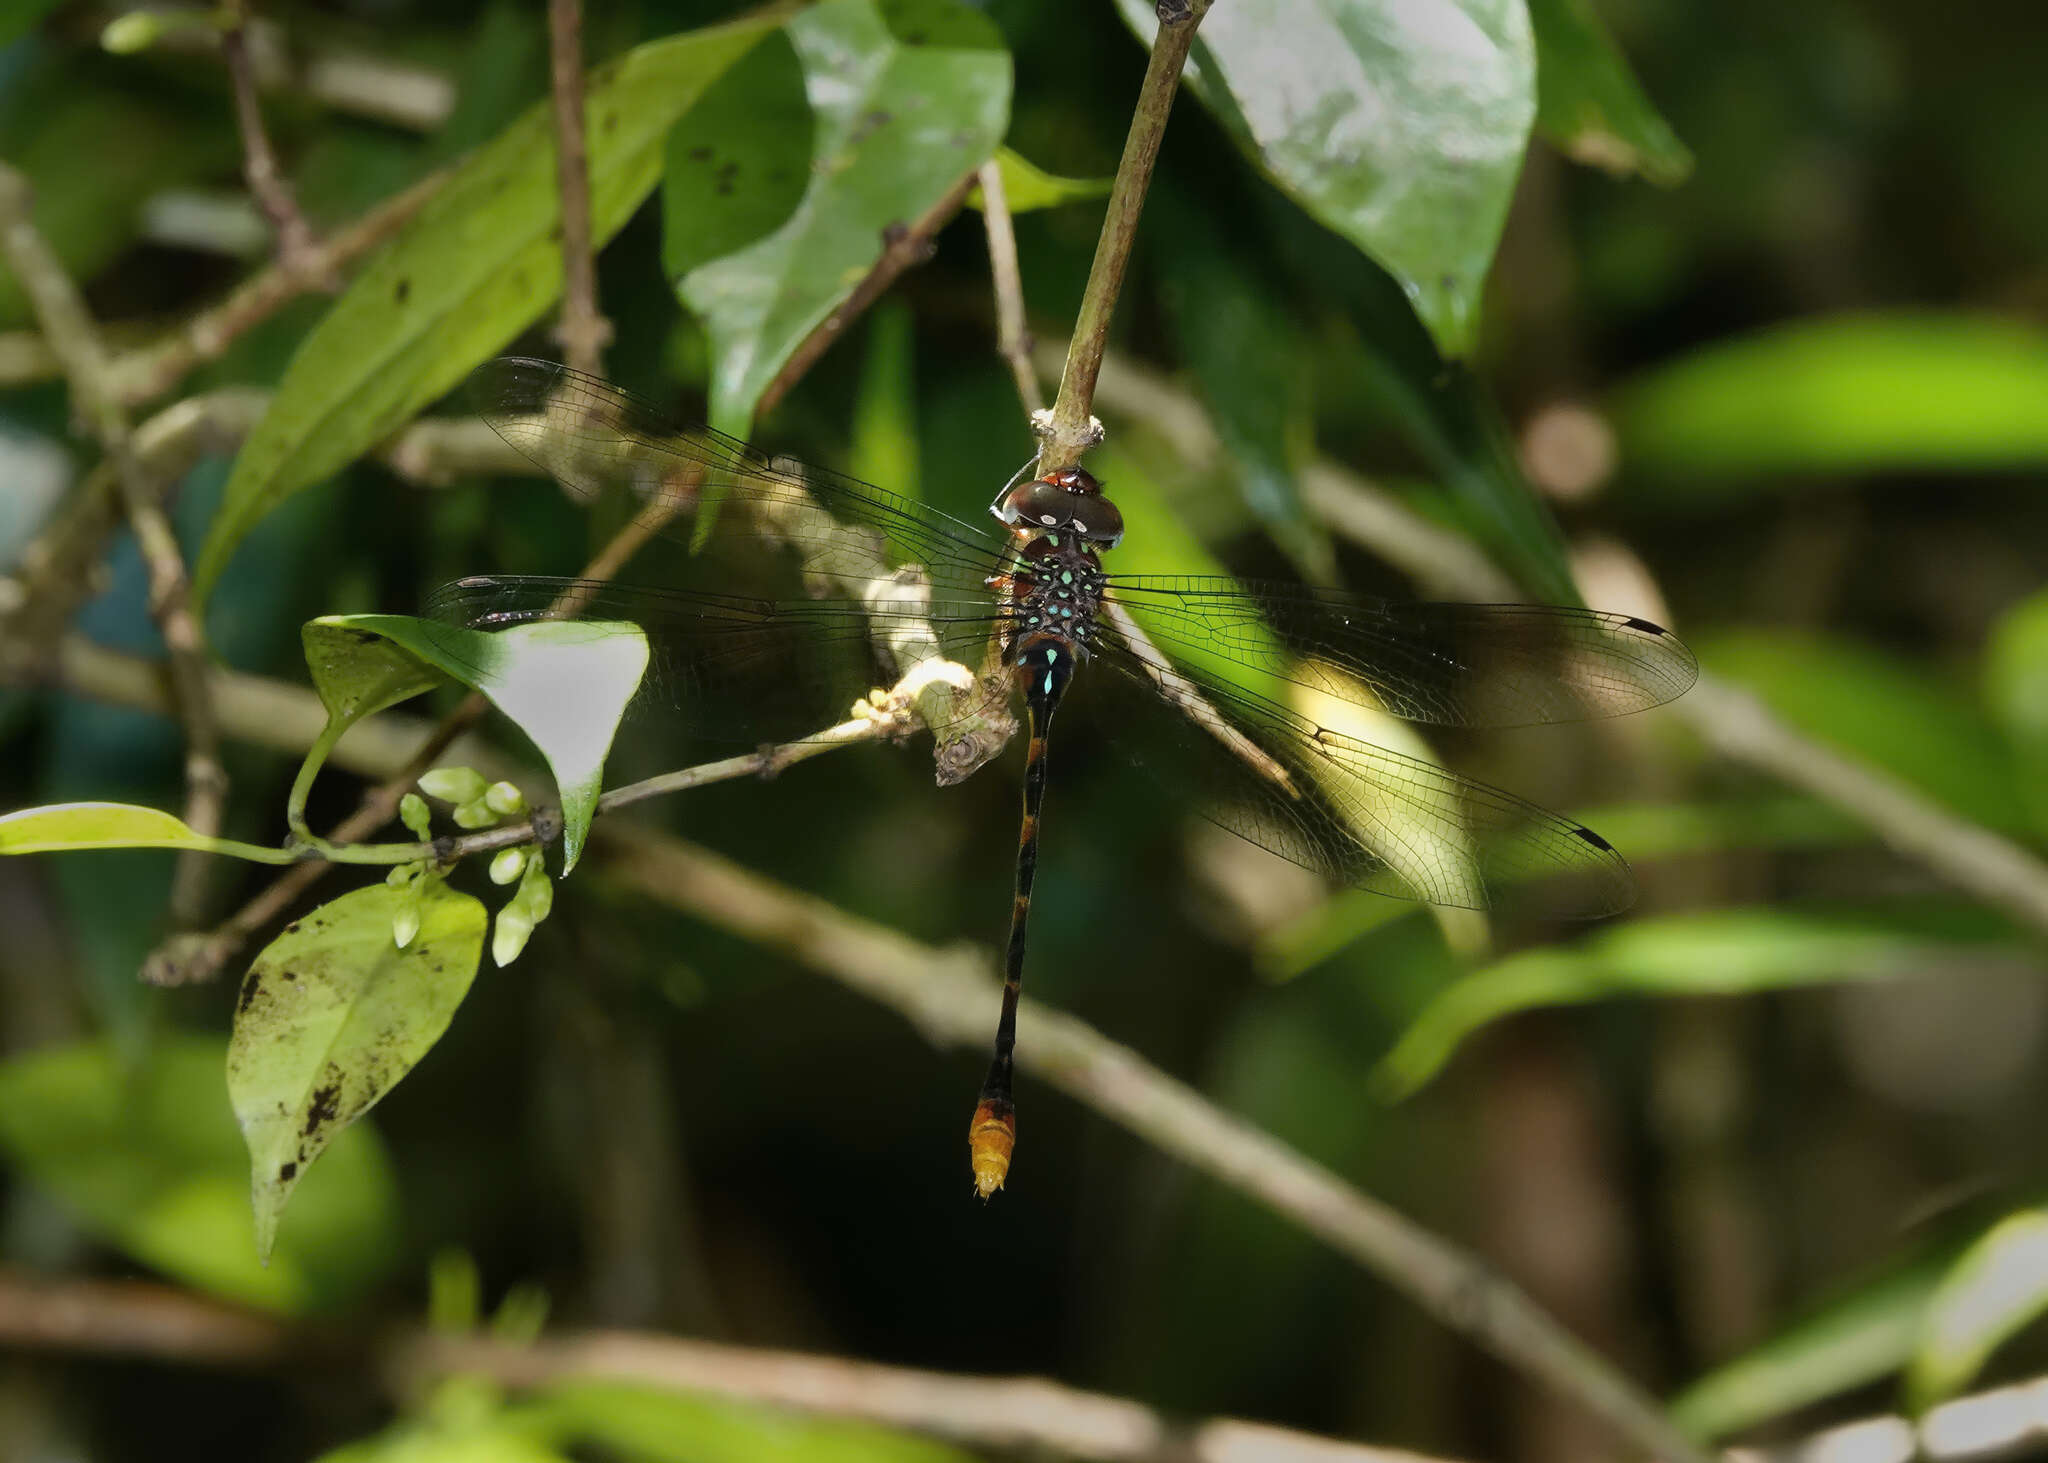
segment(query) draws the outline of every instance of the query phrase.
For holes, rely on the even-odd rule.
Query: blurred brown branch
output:
[[[584,126],[582,15],[580,0],[548,0],[548,12],[557,181],[560,203],[563,303],[555,334],[571,366],[592,375],[603,374],[603,350],[612,338],[612,326],[598,307]]]
[[[1420,1456],[1226,1418],[1183,1425],[1138,1403],[1040,1379],[964,1376],[809,1354],[720,1344],[643,1332],[600,1330],[556,1334],[527,1345],[415,1329],[369,1334],[288,1323],[159,1284],[137,1281],[47,1280],[0,1269],[0,1346],[43,1352],[140,1358],[175,1364],[264,1369],[304,1364],[371,1369],[396,1396],[414,1395],[442,1377],[486,1376],[508,1388],[531,1389],[570,1379],[622,1382],[862,1421],[1005,1451],[1042,1451],[1109,1463],[1434,1463]]]
[[[277,160],[265,127],[245,31],[249,15],[249,0],[221,0],[219,47],[229,73],[237,124],[244,151],[244,174],[250,190],[274,232],[278,262],[284,269],[324,288],[333,285],[333,275],[313,272],[321,261],[311,226],[300,212],[292,188]]]
[[[128,416],[109,386],[107,353],[81,294],[34,223],[32,190],[24,176],[0,164],[0,251],[23,287],[70,386],[73,408],[102,448],[148,571],[151,614],[166,644],[178,713],[185,733],[187,798],[184,821],[204,837],[220,833],[228,789],[207,682],[207,655],[201,625],[189,601],[187,573],[179,545],[161,500],[161,487],[137,458]],[[178,858],[171,900],[173,920],[186,925],[199,919],[208,864],[189,851]]]

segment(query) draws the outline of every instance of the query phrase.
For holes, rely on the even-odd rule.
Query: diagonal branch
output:
[[[222,0],[220,46],[230,77],[237,121],[244,152],[244,174],[252,194],[275,232],[279,264],[306,280],[325,283],[311,271],[318,262],[315,234],[299,209],[267,136],[247,42],[248,0]]]
[[[585,134],[581,0],[548,0],[552,85],[564,279],[563,309],[554,334],[572,367],[594,376],[603,374],[603,351],[612,338],[612,326],[598,308]]]

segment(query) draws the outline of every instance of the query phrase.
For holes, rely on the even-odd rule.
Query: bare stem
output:
[[[183,557],[154,485],[135,454],[126,414],[109,389],[107,358],[96,328],[77,289],[33,222],[31,190],[22,175],[0,164],[0,250],[28,294],[40,324],[69,381],[74,405],[102,446],[146,564],[150,585],[150,612],[165,641],[186,741],[187,824],[204,836],[219,835],[227,792],[227,777],[219,755],[219,740],[207,687],[207,657],[201,629],[190,605]],[[172,899],[173,918],[187,923],[198,918],[207,866],[202,857],[188,852],[178,860]]]
[[[1109,329],[1151,177],[1186,57],[1211,0],[1188,0],[1185,4],[1162,5],[1160,23],[1108,203],[1101,235],[1077,317],[1040,465],[1047,472],[1074,465],[1097,438],[1091,415],[1095,388]]]
[[[314,233],[301,212],[268,139],[247,44],[248,0],[223,0],[220,47],[231,81],[238,127],[243,145],[245,178],[256,201],[275,231],[279,264],[309,281],[329,282],[311,271],[318,262]]]
[[[551,47],[552,93],[556,130],[556,171],[560,196],[561,240],[564,276],[564,301],[555,335],[573,367],[589,374],[602,375],[604,349],[612,339],[612,326],[598,308],[585,133],[581,0],[549,0],[548,13]]]
[[[1033,342],[1028,332],[1020,267],[1014,230],[999,162],[991,158],[978,172],[983,201],[983,213],[997,306],[999,351],[1008,363],[1027,415],[1033,417],[1045,408],[1044,398],[1031,356]]]

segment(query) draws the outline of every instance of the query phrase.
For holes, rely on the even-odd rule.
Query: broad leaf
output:
[[[1469,1035],[1491,1022],[1528,1009],[1583,1004],[1622,997],[1724,995],[1889,977],[1933,964],[1995,932],[1960,919],[1957,931],[1924,931],[1899,911],[1833,916],[1773,909],[1715,911],[1643,920],[1604,931],[1571,945],[1530,949],[1478,970],[1444,990],[1420,1015],[1375,1072],[1375,1086],[1389,1098],[1407,1097],[1435,1076]]]
[[[771,216],[786,196],[785,162],[720,156],[718,142],[697,136],[669,150],[670,178],[698,207],[669,206],[664,255],[680,299],[703,321],[713,349],[710,413],[713,425],[742,436],[750,430],[756,401],[799,344],[843,302],[882,255],[889,230],[914,223],[994,151],[1008,122],[1011,62],[991,21],[951,0],[827,0],[790,19],[785,30],[800,62],[814,130],[805,191],[786,220],[749,247],[706,261],[703,235],[731,238]],[[785,77],[766,102],[778,159],[796,140]],[[706,168],[714,184],[708,194],[699,175]],[[735,167],[718,187],[719,168]]]
[[[1392,272],[1444,354],[1462,357],[1476,342],[1481,292],[1504,222],[1536,110],[1535,46],[1523,0],[1228,0],[1207,12],[1189,59],[1186,77],[1196,94],[1302,208]],[[1147,0],[1118,0],[1126,21],[1149,44],[1158,24]]]
[[[293,862],[296,856],[287,850],[261,848],[236,841],[201,835],[170,813],[144,806],[104,802],[80,802],[27,809],[0,817],[0,855],[104,849],[165,848],[213,852],[276,864]]]
[[[1082,179],[1065,178],[1048,173],[1006,146],[996,151],[996,161],[1000,171],[1006,207],[1014,215],[1108,196],[1114,181],[1111,177]],[[979,184],[968,195],[967,204],[978,211],[986,207]]]
[[[2012,321],[1957,315],[1899,313],[1839,316],[1799,321],[1711,345],[1650,372],[1624,388],[1613,402],[1625,459],[1631,466],[1668,475],[1696,497],[1727,496],[1729,476],[1753,479],[1739,491],[1781,488],[1770,474],[2037,468],[2048,460],[2048,333]]]
[[[80,1224],[132,1257],[181,1281],[248,1304],[288,1313],[338,1305],[363,1293],[397,1254],[397,1199],[388,1159],[368,1124],[335,1142],[321,1173],[304,1184],[293,1229],[262,1264],[254,1248],[245,1151],[220,1081],[224,1044],[214,1036],[174,1035],[158,1039],[139,1066],[124,1062],[109,1043],[94,1042],[40,1051],[0,1063],[0,1148],[25,1179],[50,1192]]]
[[[1906,1377],[1909,1405],[1917,1412],[1961,1391],[1973,1380],[1998,1345],[2048,1311],[2048,1210],[2035,1209],[2008,1216],[1968,1248],[1943,1278],[1929,1301],[1919,1341]]]
[[[487,632],[402,615],[327,616],[307,623],[302,634],[308,665],[330,717],[329,727],[308,757],[293,791],[294,805],[300,807],[321,758],[352,721],[449,678],[481,692],[526,734],[546,759],[556,780],[564,827],[564,873],[577,862],[602,789],[603,766],[619,721],[638,689],[649,659],[645,633],[629,622],[548,620]]]
[[[1638,174],[1651,182],[1668,186],[1682,182],[1692,170],[1693,157],[1644,95],[1626,60],[1588,0],[1528,0],[1537,53],[1538,106],[1536,129],[1574,160],[1618,174]]]
[[[481,956],[487,917],[483,903],[432,879],[411,894],[383,885],[356,890],[296,920],[256,958],[241,988],[227,1060],[228,1089],[249,1150],[258,1253],[269,1255],[282,1209],[313,1163],[338,1134],[393,1087],[438,1040],[468,990]],[[406,900],[417,900],[419,931],[402,950],[393,941],[393,920]]]
[[[540,316],[561,290],[558,210],[550,106],[542,102],[460,168],[399,237],[362,271],[299,349],[265,415],[242,449],[196,568],[195,595],[203,600],[251,526],[284,499],[327,477],[404,424]],[[621,228],[658,180],[666,133],[712,82],[767,32],[774,17],[758,17],[649,43],[591,73],[587,105],[592,234],[600,245]]]

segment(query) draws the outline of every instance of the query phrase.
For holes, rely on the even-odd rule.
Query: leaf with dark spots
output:
[[[404,305],[408,300],[411,293],[411,280],[402,278],[397,283],[394,289],[394,298],[397,304]]]
[[[439,1039],[466,993],[482,955],[488,915],[480,901],[433,880],[417,892],[420,930],[404,950],[394,945],[391,926],[405,895],[381,883],[343,896],[266,948],[251,967],[227,1056],[228,1089],[250,1153],[258,1250],[266,1255],[274,1242],[279,1215],[307,1167],[341,1131],[382,1098]]]

